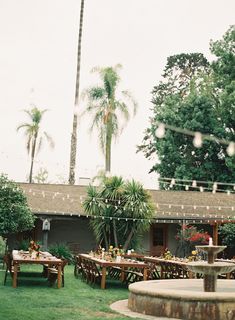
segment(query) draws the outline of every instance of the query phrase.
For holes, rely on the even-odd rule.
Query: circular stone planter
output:
[[[235,280],[218,280],[217,285],[217,292],[203,292],[203,279],[178,279],[176,280],[160,280],[136,282],[129,286],[129,292],[128,307],[131,311],[153,316],[192,320],[235,320]]]

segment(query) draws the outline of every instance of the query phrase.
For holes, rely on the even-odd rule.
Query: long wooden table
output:
[[[105,289],[106,285],[106,281],[107,269],[109,267],[120,267],[122,270],[121,279],[125,278],[124,277],[124,272],[126,269],[131,268],[142,269],[143,271],[143,280],[147,280],[148,276],[148,264],[144,262],[141,262],[133,260],[122,259],[121,262],[112,261],[108,261],[95,257],[93,257],[87,254],[79,254],[78,257],[94,262],[95,264],[100,266],[101,270],[101,289]]]
[[[160,268],[160,277],[161,279],[170,278],[194,278],[195,274],[187,268],[187,262],[182,261],[178,260],[166,260],[161,258],[145,256],[143,259],[146,263],[149,263],[154,264]]]
[[[12,254],[13,262],[13,270],[14,268],[12,285],[15,289],[17,286],[18,267],[22,264],[40,264],[44,265],[45,264],[49,266],[56,266],[58,270],[57,283],[57,287],[60,288],[61,286],[61,268],[62,260],[55,257],[46,252],[40,254],[39,257],[34,258],[28,254],[30,253],[26,251],[23,251],[13,250]]]

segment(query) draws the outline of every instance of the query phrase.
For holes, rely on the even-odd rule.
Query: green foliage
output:
[[[1,198],[0,205],[0,235],[6,237],[10,234],[27,230],[31,230],[34,225],[35,217],[30,210],[29,206],[28,206],[26,197],[21,189],[18,184],[8,179],[7,176],[2,174],[0,177],[0,200]]]
[[[138,151],[143,151],[147,159],[155,155],[159,159],[150,171],[156,171],[163,177],[172,177],[187,180],[219,181],[234,182],[235,178],[235,156],[229,157],[226,152],[226,145],[215,142],[204,140],[201,148],[195,148],[193,144],[193,137],[171,130],[167,130],[163,139],[158,138],[155,133],[159,123],[164,123],[173,127],[197,131],[231,141],[235,141],[235,51],[235,30],[233,25],[226,33],[223,40],[211,43],[211,49],[217,58],[211,65],[202,54],[197,53],[176,55],[168,58],[162,81],[152,91],[153,112],[150,127],[146,130],[142,145],[138,147]],[[170,186],[161,184],[161,188],[166,189]]]
[[[19,242],[17,246],[18,251],[19,250],[22,250],[27,251],[29,247],[29,240],[23,240]]]
[[[117,99],[117,91],[120,80],[118,72],[121,67],[119,64],[113,67],[109,67],[101,68],[97,67],[92,70],[94,72],[98,72],[101,80],[101,84],[90,88],[83,92],[83,97],[87,97],[87,106],[85,112],[92,116],[92,123],[90,128],[90,132],[96,127],[99,133],[99,140],[101,148],[105,156],[105,170],[110,172],[111,164],[111,146],[113,139],[121,133],[123,126],[120,120],[124,120],[124,124],[130,119],[129,104],[133,107],[135,115],[137,105],[131,95],[128,91],[121,91],[122,100]]]
[[[49,252],[53,255],[59,258],[65,259],[71,262],[73,261],[73,257],[71,252],[69,248],[66,244],[62,243],[58,243],[51,245],[49,248]]]
[[[37,171],[37,175],[33,177],[33,181],[36,183],[48,183],[48,170],[45,168],[40,168],[38,172]]]
[[[6,240],[2,239],[4,238],[0,236],[0,259],[4,256],[6,248]]]
[[[178,243],[176,254],[176,255],[186,257],[190,255],[192,250],[195,249],[195,245],[197,245],[208,244],[209,240],[209,234],[203,230],[198,230],[196,226],[186,225],[182,225],[182,227],[178,229],[176,237],[175,237]]]
[[[54,147],[54,143],[51,137],[44,130],[41,134],[41,126],[42,118],[44,114],[47,110],[41,110],[36,107],[34,107],[30,110],[24,110],[25,113],[29,116],[30,122],[28,123],[24,123],[20,124],[17,128],[17,131],[23,129],[25,130],[25,135],[27,139],[26,145],[27,149],[27,151],[30,155],[31,159],[31,163],[29,177],[29,182],[32,183],[34,159],[36,153],[39,152],[42,146],[43,138],[46,138],[49,144],[52,149]]]
[[[227,246],[230,247],[235,247],[235,224],[231,223],[227,223],[219,227],[219,233],[221,237],[222,241],[222,244]]]
[[[150,222],[148,219],[151,219],[153,215],[154,209],[149,193],[145,190],[141,184],[133,180],[125,182],[121,177],[114,176],[110,178],[104,178],[102,183],[99,188],[90,185],[87,190],[87,196],[83,204],[84,209],[86,213],[93,215],[94,219],[91,220],[91,226],[99,244],[103,243],[107,250],[111,244],[117,247],[122,246],[125,251],[129,246],[136,248],[138,243],[138,239],[142,232],[149,228]]]

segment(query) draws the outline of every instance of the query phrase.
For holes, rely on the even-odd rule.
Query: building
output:
[[[177,243],[175,237],[178,228],[184,224],[197,224],[206,231],[213,237],[214,244],[218,244],[218,225],[227,222],[235,222],[235,193],[218,192],[214,193],[210,192],[179,191],[149,190],[155,204],[156,208],[155,216],[152,220],[150,230],[144,234],[143,248],[152,255],[158,255],[167,248],[174,253],[176,251]],[[24,191],[32,211],[37,217],[33,238],[42,241],[46,247],[56,242],[67,243],[73,251],[86,252],[96,247],[96,242],[92,231],[89,227],[89,223],[90,217],[85,215],[82,206],[82,202],[86,195],[86,186],[72,185],[46,184],[37,184],[19,183]]]

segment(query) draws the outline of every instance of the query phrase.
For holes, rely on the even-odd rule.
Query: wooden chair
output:
[[[57,266],[55,267],[48,267],[47,270],[48,275],[48,279],[50,286],[52,286],[56,283],[58,275],[58,268]],[[61,269],[62,284],[63,288],[65,284],[64,277],[64,268],[68,262],[67,260],[62,260]]]

